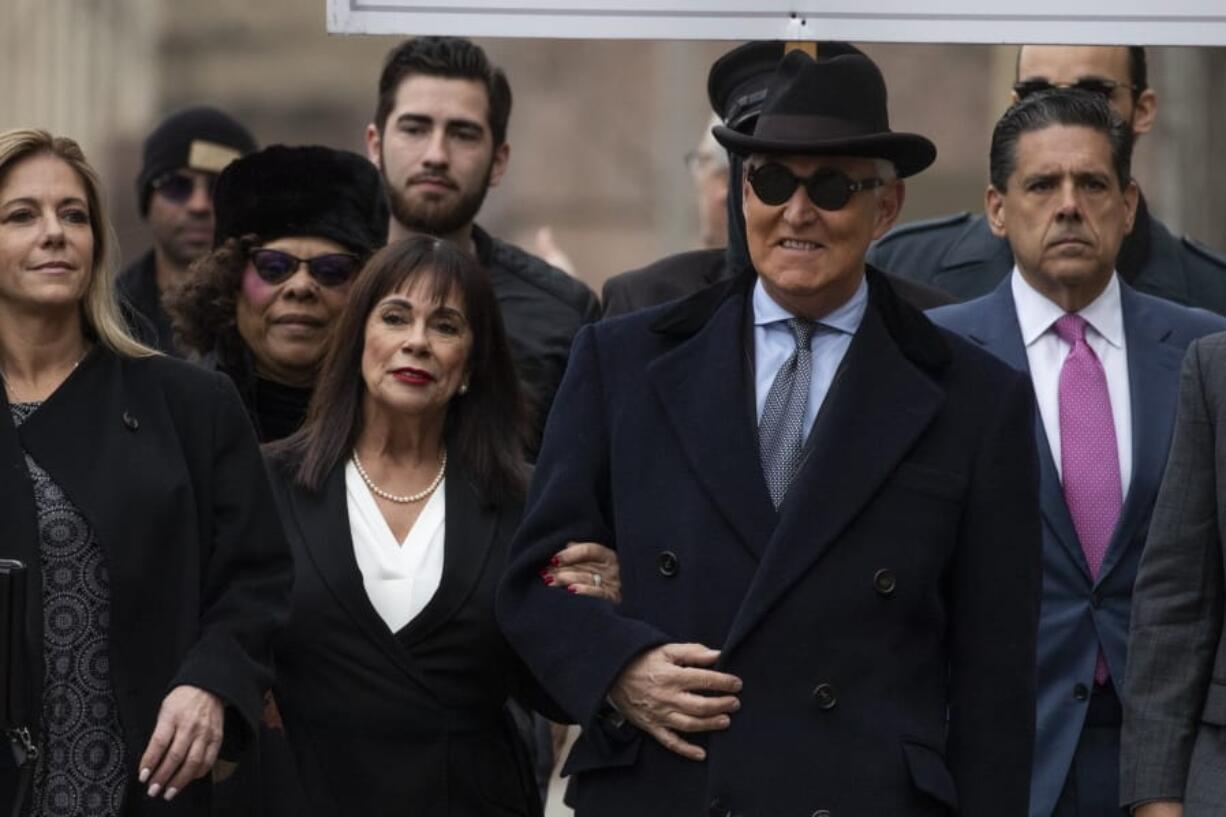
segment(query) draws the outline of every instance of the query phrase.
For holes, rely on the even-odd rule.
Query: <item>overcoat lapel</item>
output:
[[[498,527],[498,510],[479,499],[475,489],[458,468],[447,479],[445,504],[446,508],[444,562],[440,585],[434,596],[418,616],[414,618],[398,636],[399,643],[411,645],[418,643],[452,618],[469,597],[485,568]]]
[[[811,434],[816,436],[780,510],[780,519],[724,646],[725,652],[734,648],[778,599],[835,543],[839,535],[878,491],[939,410],[944,400],[943,390],[902,354],[871,303],[848,351],[836,386],[832,389]]]
[[[695,480],[701,484],[715,506],[733,528],[751,554],[760,557],[777,519],[763,476],[757,448],[756,427],[747,396],[747,355],[742,334],[747,304],[743,290],[723,299],[710,319],[697,332],[648,366],[646,375],[692,469]]]
[[[30,726],[37,726],[35,720],[40,714],[34,702],[41,700],[41,681],[44,673],[42,645],[42,582],[36,506],[24,452],[18,437],[4,389],[0,388],[0,470],[0,497],[4,498],[4,513],[0,513],[0,558],[18,560],[26,565],[26,596],[25,659],[27,686],[17,697],[16,703],[19,708],[14,714],[25,719]],[[7,690],[2,695],[12,700],[12,693]]]
[[[1145,305],[1131,288],[1121,282],[1121,304],[1126,341],[1131,399],[1133,464],[1129,491],[1122,508],[1120,519],[1104,560],[1098,582],[1102,582],[1119,562],[1140,528],[1146,524],[1157,494],[1165,468],[1174,422],[1179,375],[1184,349],[1167,342],[1174,328]]]
[[[428,696],[437,703],[437,696],[409,660],[408,655],[370,602],[354,554],[348,517],[344,465],[340,464],[333,469],[318,492],[308,492],[294,485],[290,488],[290,499],[293,509],[293,524],[321,581],[329,588],[338,603],[367,637]]]
[[[1044,521],[1069,556],[1088,580],[1091,574],[1064,496],[1061,482],[1041,414],[1036,409],[1034,425],[1040,468],[1040,505]],[[1018,371],[1029,373],[1028,359],[1019,324],[1009,276],[986,298],[981,322],[967,334],[969,338]]]

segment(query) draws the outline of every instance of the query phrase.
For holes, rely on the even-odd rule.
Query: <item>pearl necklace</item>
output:
[[[375,484],[363,467],[355,449],[352,453],[351,458],[359,475],[370,490],[379,497],[398,504],[408,504],[418,502],[429,496],[437,489],[444,477],[447,463],[447,451],[443,449],[440,469],[429,486],[420,492],[406,496],[396,495],[382,489]]]

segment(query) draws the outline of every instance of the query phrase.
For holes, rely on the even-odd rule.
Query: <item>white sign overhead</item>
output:
[[[1226,3],[1221,0],[1113,0],[1029,0],[989,4],[979,0],[792,0],[611,0],[437,0],[421,4],[394,0],[326,0],[329,33],[626,39],[777,40],[835,39],[866,42],[1023,43],[1175,45],[1226,45]]]

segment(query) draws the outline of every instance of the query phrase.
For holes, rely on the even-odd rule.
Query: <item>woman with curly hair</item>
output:
[[[233,162],[219,175],[214,194],[216,225],[213,251],[195,263],[189,282],[167,300],[181,343],[195,351],[205,365],[228,374],[236,383],[262,443],[286,437],[301,425],[335,321],[346,300],[350,283],[368,256],[386,242],[388,217],[379,174],[368,160],[357,155],[322,147],[273,146]]]

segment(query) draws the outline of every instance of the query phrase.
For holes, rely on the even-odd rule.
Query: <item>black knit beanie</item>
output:
[[[373,164],[363,156],[319,146],[289,147],[277,144],[231,163],[221,174],[214,189],[215,247],[228,239],[254,233],[264,242],[291,236],[327,238],[364,255],[386,245],[389,216],[381,178]]]
[[[153,182],[164,173],[183,168],[218,174],[232,161],[257,149],[256,142],[248,130],[224,112],[211,107],[201,106],[178,111],[164,119],[146,139],[143,148],[143,165],[136,182],[139,208],[142,216],[147,215]]]

